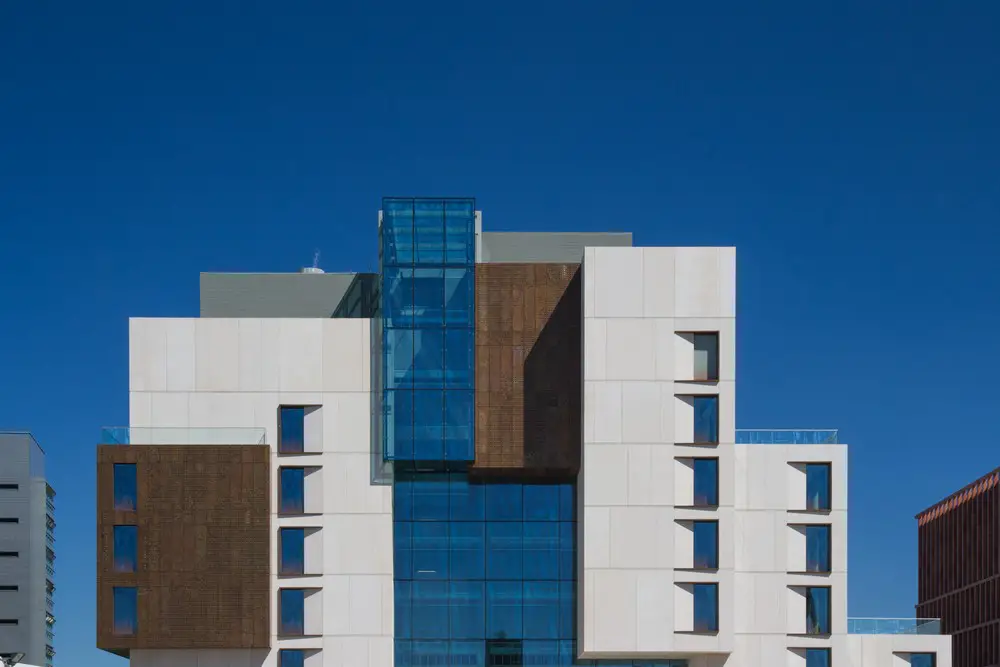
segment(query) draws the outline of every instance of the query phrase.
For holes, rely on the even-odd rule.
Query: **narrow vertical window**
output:
[[[305,589],[281,589],[279,602],[280,614],[280,621],[279,634],[287,636],[303,636],[305,631],[304,622],[304,611]]]
[[[936,667],[936,653],[910,653],[910,667]]]
[[[718,521],[694,521],[693,526],[693,545],[694,549],[693,560],[693,567],[701,569],[718,569]]]
[[[805,667],[831,667],[831,650],[827,648],[814,648],[810,649],[807,649],[805,653],[806,663]]]
[[[280,575],[301,575],[305,573],[304,561],[305,549],[305,528],[281,528],[280,533]]]
[[[693,487],[694,495],[693,506],[717,506],[719,481],[718,474],[718,458],[700,458],[693,460],[694,474]]]
[[[694,623],[693,630],[697,632],[718,632],[718,584],[693,584],[693,619]]]
[[[718,367],[718,333],[697,333],[693,335],[694,359],[694,372],[693,379],[700,381],[715,381],[719,380]]]
[[[119,636],[132,636],[136,634],[138,629],[137,589],[133,587],[113,587],[113,634]]]
[[[806,571],[813,572],[831,572],[831,527],[827,525],[808,525],[806,529]]]
[[[829,463],[807,463],[806,468],[806,478],[807,510],[831,510],[831,467]]]
[[[113,528],[113,557],[114,571],[122,573],[134,573],[137,569],[137,526],[120,525]]]
[[[718,443],[718,396],[694,396],[693,400],[694,414],[694,433],[692,442],[702,444],[713,444]]]
[[[280,493],[279,512],[283,514],[304,514],[304,488],[305,468],[281,467],[279,489]]]
[[[137,511],[137,495],[136,464],[114,464],[113,486],[114,500],[114,510],[119,511]]]
[[[305,408],[300,406],[281,406],[279,412],[279,453],[302,453],[305,449]]]
[[[831,600],[829,587],[806,587],[806,634],[818,634],[825,635],[830,633]]]

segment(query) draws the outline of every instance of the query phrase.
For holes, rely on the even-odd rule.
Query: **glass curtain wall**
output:
[[[473,667],[500,665],[598,665],[591,661],[575,662],[576,618],[576,543],[575,480],[473,479],[467,470],[474,461],[474,342],[475,201],[471,199],[383,199],[380,238],[379,314],[374,320],[376,416],[373,479],[393,479],[395,663],[398,667],[467,665]],[[614,665],[684,665],[684,661],[642,662],[621,661]]]
[[[474,460],[473,426],[475,217],[474,199],[389,199],[383,200],[383,217],[380,231],[382,356],[382,449],[385,460],[416,462],[448,468],[450,463]]]

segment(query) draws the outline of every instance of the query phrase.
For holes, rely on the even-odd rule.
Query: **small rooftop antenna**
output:
[[[301,269],[301,273],[306,274],[322,274],[325,272],[318,266],[320,255],[320,251],[318,248],[314,253],[313,263],[311,267],[304,267]]]

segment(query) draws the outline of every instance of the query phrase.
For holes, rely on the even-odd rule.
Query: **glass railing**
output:
[[[46,532],[46,540],[48,544],[53,545],[55,541],[53,536],[51,532]]]
[[[839,431],[835,429],[737,429],[735,435],[735,444],[764,444],[797,445],[839,444]]]
[[[52,502],[51,498],[47,498],[46,503],[46,507],[49,512],[50,513],[54,514],[55,510],[55,506],[53,500]]]
[[[48,575],[53,576],[55,572],[54,567],[50,564],[52,563],[47,563],[46,568]]]
[[[258,445],[266,443],[266,433],[264,427],[103,427],[101,431],[101,444],[120,445]]]
[[[50,642],[54,640],[54,632],[51,630],[47,629],[46,632],[46,636],[47,638]]]
[[[887,635],[914,634],[919,635],[941,635],[941,619],[923,618],[848,618],[848,634],[863,634],[868,635],[872,634]]]

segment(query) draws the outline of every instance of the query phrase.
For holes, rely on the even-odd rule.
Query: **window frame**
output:
[[[305,564],[305,549],[306,527],[300,527],[292,526],[290,527],[283,527],[279,528],[278,571],[278,576],[304,576],[307,574]],[[301,532],[302,538],[302,558],[300,571],[286,571],[284,555],[284,535],[293,533],[292,531]]]
[[[133,463],[113,463],[113,469],[112,490],[113,510],[117,512],[136,512],[138,509],[138,483],[137,464]],[[125,506],[125,492],[119,494],[119,484],[118,471],[129,469],[133,472],[131,481],[133,485],[131,498],[132,502],[132,507]],[[123,499],[122,504],[118,504],[121,497]]]
[[[138,636],[139,632],[138,615],[138,591],[136,586],[114,586],[112,589],[112,635],[118,637],[133,637]],[[132,619],[131,632],[120,632],[117,630],[118,608],[118,591],[131,591],[134,615]]]
[[[719,521],[716,519],[704,520],[692,520],[692,569],[696,570],[711,571],[719,570]],[[714,552],[712,560],[714,564],[706,566],[699,565],[698,562],[696,526],[700,524],[714,524]]]
[[[818,667],[810,664],[810,654],[816,654],[825,655],[826,659],[820,667],[832,667],[832,650],[828,647],[809,647],[804,650],[805,667]]]
[[[692,441],[688,443],[676,443],[700,446],[714,446],[720,444],[720,410],[721,398],[719,394],[688,394],[683,396],[692,398]],[[714,440],[700,440],[697,438],[698,424],[698,402],[707,400],[715,403],[714,414]]]
[[[832,483],[833,473],[833,467],[832,462],[818,461],[804,463],[805,468],[804,470],[806,478],[805,482],[805,511],[819,513],[823,513],[832,511],[833,497],[833,487]],[[824,466],[826,469],[826,507],[810,507],[809,478],[809,467]]]
[[[826,636],[832,634],[832,587],[828,585],[805,586],[805,634],[812,636]],[[825,616],[828,627],[819,631],[813,631],[809,625],[809,610],[811,602],[810,591],[819,589],[826,590],[826,605]],[[816,617],[819,618],[819,613]]]
[[[282,516],[302,516],[307,514],[306,510],[305,491],[306,466],[280,466],[278,470],[279,474],[278,487],[278,514]],[[302,475],[301,502],[301,509],[292,511],[286,510],[284,500],[285,496],[284,491],[285,486],[284,473],[285,470],[300,470]]]
[[[295,404],[283,405],[278,406],[278,455],[297,455],[306,454],[305,421],[306,413],[307,409],[315,406],[311,406]],[[283,436],[284,432],[285,410],[296,410],[301,411],[301,425],[302,427],[300,449],[286,449]]]
[[[690,584],[692,588],[692,633],[713,634],[718,633],[719,629],[719,584],[716,582],[700,582]],[[712,587],[714,594],[713,598],[714,618],[711,628],[706,629],[697,627],[697,600],[698,598],[697,591],[699,587]]]
[[[720,489],[720,461],[719,457],[692,457],[692,508],[718,508]],[[714,490],[715,504],[701,504],[697,502],[697,495],[695,489],[695,480],[697,479],[696,470],[698,461],[715,461]]]
[[[293,587],[279,588],[278,613],[278,637],[303,637],[308,636],[306,632],[305,603],[306,592],[309,589]],[[284,612],[286,603],[285,596],[285,592],[292,593],[300,593],[302,598],[301,619],[302,632],[288,632],[284,620]]]
[[[119,574],[135,574],[138,570],[138,526],[134,524],[117,524],[113,526],[112,535],[112,571]],[[119,561],[118,556],[118,545],[117,534],[120,529],[132,529],[134,536],[132,543],[133,552],[130,560],[132,569],[119,569],[118,565]]]
[[[805,572],[817,574],[831,574],[833,562],[832,555],[832,543],[833,533],[831,524],[801,524],[805,527],[806,533],[806,541]],[[825,559],[827,567],[826,569],[813,569],[809,567],[809,556],[810,552],[809,545],[809,530],[817,528],[824,528],[827,534]]]

